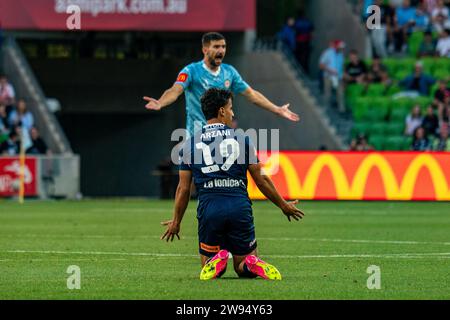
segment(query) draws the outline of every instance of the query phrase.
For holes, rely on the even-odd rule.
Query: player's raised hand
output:
[[[157,111],[161,110],[162,107],[159,101],[153,98],[145,96],[143,99],[148,102],[145,107],[146,109],[151,110]]]
[[[298,200],[297,200],[290,202],[286,202],[286,204],[282,209],[283,212],[287,217],[289,221],[290,223],[292,218],[297,221],[298,221],[304,217],[304,213],[299,209],[295,206],[298,204]]]
[[[286,104],[286,105],[280,107],[279,114],[280,116],[285,118],[291,121],[297,122],[301,120],[300,119],[299,115],[289,110],[290,104]]]
[[[180,225],[173,222],[173,220],[171,220],[167,221],[161,222],[161,226],[162,225],[167,227],[167,229],[161,237],[160,239],[162,240],[166,239],[167,243],[170,239],[170,241],[173,241],[175,236],[180,240],[179,234],[180,230]]]

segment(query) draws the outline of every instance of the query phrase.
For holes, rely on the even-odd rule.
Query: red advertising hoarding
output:
[[[450,153],[388,152],[371,152],[367,153],[343,152],[290,152],[273,153],[268,159],[261,159],[264,164],[265,170],[272,178],[277,188],[284,198],[289,199],[340,200],[397,200],[408,201],[413,200],[450,201]],[[249,176],[249,194],[252,199],[264,199],[263,195],[256,186],[253,180]]]
[[[9,197],[18,195],[19,188],[20,166],[20,162],[19,158],[13,157],[0,157],[0,197]],[[27,158],[25,162],[24,178],[25,194],[27,196],[38,196],[37,158]]]
[[[106,0],[0,0],[0,21],[2,29],[11,30],[68,30],[67,22],[76,11],[72,11],[74,5],[81,10],[80,21],[81,30],[109,30],[113,31],[130,30],[179,31],[242,31],[255,28],[256,22],[256,0]]]

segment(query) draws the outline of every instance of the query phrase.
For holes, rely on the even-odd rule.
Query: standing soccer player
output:
[[[277,191],[270,178],[262,173],[262,167],[256,156],[256,150],[249,139],[242,132],[231,128],[233,116],[232,103],[232,94],[229,90],[209,89],[201,99],[202,110],[207,121],[207,125],[193,137],[187,140],[180,153],[179,185],[177,189],[173,219],[162,224],[168,227],[160,239],[173,240],[176,235],[179,239],[180,226],[190,198],[190,186],[193,178],[199,197],[199,201],[197,210],[199,245],[202,268],[200,280],[208,280],[220,277],[226,270],[229,252],[233,255],[234,268],[239,277],[253,278],[259,276],[265,279],[281,280],[281,274],[274,266],[258,258],[251,202],[247,190],[247,171],[249,171],[256,184],[265,196],[281,209],[290,221],[300,219],[305,215],[296,207],[297,201],[287,203]]]
[[[299,121],[299,116],[289,110],[289,104],[280,107],[275,105],[259,92],[251,88],[242,78],[235,68],[230,65],[222,63],[226,53],[226,41],[223,35],[214,32],[205,34],[202,39],[204,59],[199,62],[193,63],[187,66],[180,72],[176,81],[170,89],[166,90],[159,100],[148,97],[143,98],[148,102],[145,108],[157,111],[174,103],[183,92],[185,93],[187,118],[186,127],[189,134],[193,136],[195,132],[205,125],[206,120],[201,110],[200,101],[202,95],[210,88],[217,88],[229,90],[236,94],[242,94],[252,103],[260,107],[292,121]]]

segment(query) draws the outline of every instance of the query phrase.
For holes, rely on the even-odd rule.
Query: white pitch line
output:
[[[422,258],[450,258],[450,252],[440,253],[409,253],[387,254],[344,254],[338,255],[334,254],[328,255],[262,255],[263,257],[270,258],[295,259],[314,259],[345,258],[405,258],[409,259]],[[128,256],[159,257],[172,258],[176,257],[181,258],[179,257],[197,258],[199,255],[181,254],[144,253],[134,252],[114,252],[72,251],[71,252],[67,251],[39,250],[7,250],[5,251],[0,251],[4,253],[22,253],[51,254],[78,255],[115,255]]]
[[[427,241],[423,242],[419,241],[387,240],[375,240],[353,239],[341,239],[319,238],[296,238],[284,237],[280,238],[272,237],[258,237],[257,240],[268,241],[296,241],[319,242],[351,243],[372,244],[383,244],[406,245],[439,245],[450,246],[450,242],[437,242]],[[153,235],[135,235],[137,236],[129,235],[125,236],[117,235],[66,235],[68,234],[60,235],[36,234],[28,234],[24,235],[4,235],[0,237],[15,238],[27,237],[34,238],[73,238],[80,239],[84,238],[103,239],[111,238],[128,239],[136,238],[151,239],[159,239],[161,236]],[[181,239],[197,239],[197,237],[187,236],[182,236]]]

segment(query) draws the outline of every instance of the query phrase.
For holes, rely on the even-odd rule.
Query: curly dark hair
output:
[[[201,103],[202,111],[205,116],[206,120],[211,120],[209,119],[217,118],[218,114],[220,108],[225,107],[230,99],[233,99],[233,94],[231,91],[222,89],[212,88],[205,92],[201,99]]]

